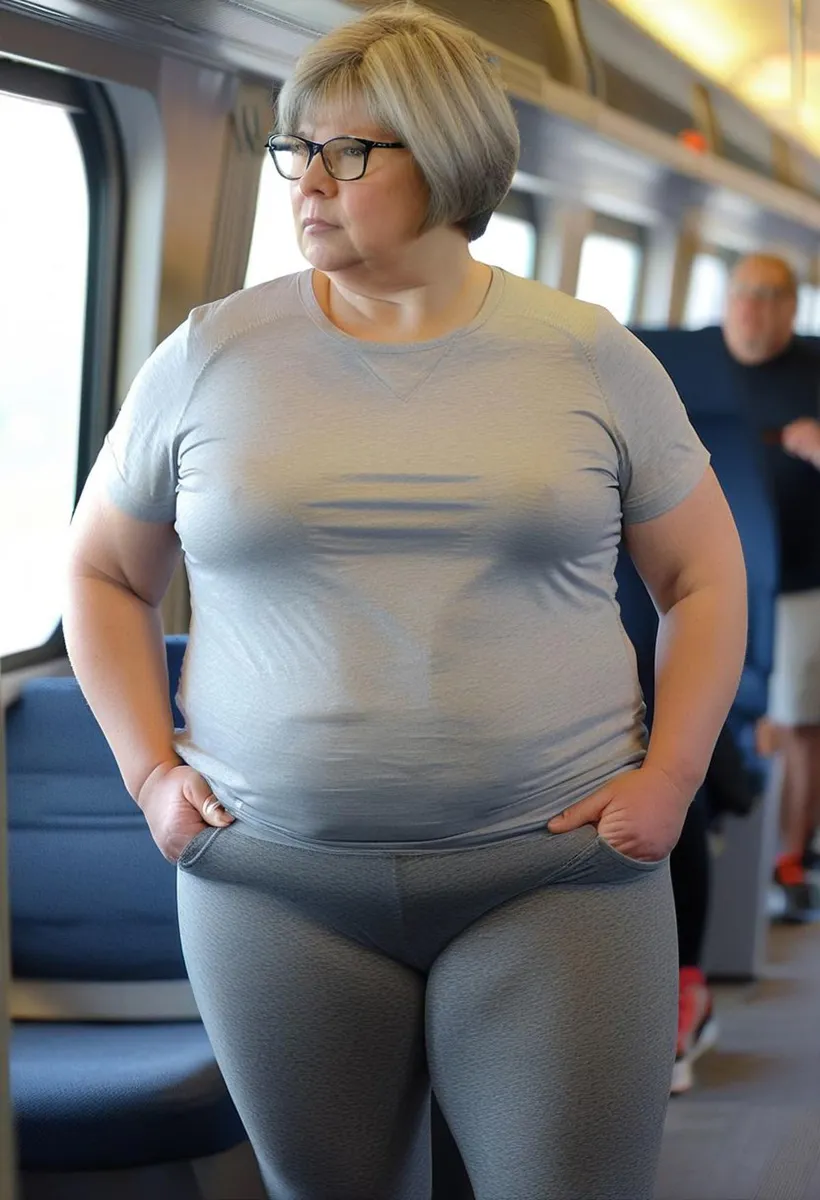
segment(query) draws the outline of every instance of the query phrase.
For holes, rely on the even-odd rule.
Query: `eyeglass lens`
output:
[[[336,138],[325,143],[322,154],[325,166],[329,174],[341,181],[349,181],[357,179],[363,175],[367,158],[366,148],[359,142],[351,138]],[[270,143],[278,171],[287,179],[298,180],[305,174],[310,157],[310,147],[304,140],[294,137],[277,137]]]
[[[789,288],[775,285],[754,285],[739,283],[733,283],[731,287],[731,294],[738,299],[747,299],[771,303],[789,297],[793,294]]]

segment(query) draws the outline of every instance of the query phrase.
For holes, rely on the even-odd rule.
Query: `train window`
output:
[[[796,332],[801,335],[812,336],[820,335],[820,288],[809,284],[803,284],[799,286],[798,299],[798,306],[795,324]]]
[[[633,317],[637,299],[642,261],[642,248],[639,243],[631,239],[595,232],[586,235],[582,247],[576,293],[578,299],[601,305],[609,310],[618,321],[626,325]]]
[[[110,418],[121,200],[119,151],[111,112],[99,87],[17,63],[0,63],[0,141],[3,147],[3,186],[0,190],[0,256],[3,284],[0,294],[0,323],[3,350],[0,360],[0,615],[0,653],[5,671],[63,653],[60,633],[62,582],[65,540],[78,491],[99,448]]]
[[[701,253],[696,256],[693,263],[683,322],[685,328],[699,328],[720,323],[723,318],[729,275],[729,265],[721,256],[711,253]]]
[[[263,164],[258,195],[255,220],[245,279],[245,288],[305,269],[310,265],[299,250],[290,201],[290,185],[277,172],[267,152]]]
[[[3,148],[5,186],[0,191],[0,260],[3,264],[0,315],[4,347],[0,362],[0,539],[4,584],[0,592],[0,655],[5,656],[47,643],[60,621],[60,574],[63,542],[75,499],[82,384],[89,235],[89,199],[83,156],[69,116],[63,109],[19,97],[0,95],[0,138]]]
[[[470,244],[471,253],[478,261],[503,268],[513,274],[527,278],[534,278],[536,261],[536,229],[532,222],[518,216],[497,212],[491,218],[485,234]]]

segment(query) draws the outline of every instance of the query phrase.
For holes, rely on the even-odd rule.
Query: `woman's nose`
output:
[[[307,195],[318,191],[326,194],[334,188],[335,182],[326,169],[321,154],[317,153],[310,162],[305,172],[299,181],[299,187],[303,194]]]

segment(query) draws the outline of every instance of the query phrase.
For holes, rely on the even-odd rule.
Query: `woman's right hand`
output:
[[[234,819],[217,801],[205,779],[190,767],[177,760],[160,764],[152,771],[139,791],[137,802],[144,814],[153,838],[165,858],[175,864],[193,838],[208,826],[223,827],[232,823]]]

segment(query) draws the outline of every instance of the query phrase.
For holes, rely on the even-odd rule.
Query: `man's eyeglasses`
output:
[[[356,181],[365,174],[371,152],[375,149],[405,149],[402,142],[380,142],[367,139],[345,136],[334,137],[323,143],[316,143],[295,135],[272,135],[266,144],[277,170],[286,180],[295,181],[301,179],[317,154],[321,155],[325,169],[330,176],[339,181]]]
[[[754,300],[766,303],[774,303],[785,299],[794,297],[794,291],[787,286],[765,285],[754,286],[749,284],[733,283],[730,287],[730,293],[733,298]]]

